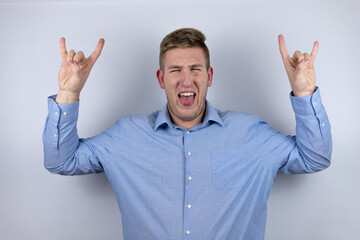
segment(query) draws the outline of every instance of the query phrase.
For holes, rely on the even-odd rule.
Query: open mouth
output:
[[[192,106],[194,103],[196,94],[193,92],[183,92],[178,95],[179,97],[180,103],[184,106],[189,107],[187,106]]]

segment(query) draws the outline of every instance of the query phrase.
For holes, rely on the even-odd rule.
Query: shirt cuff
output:
[[[290,98],[293,109],[296,114],[303,115],[315,115],[321,111],[322,107],[322,105],[319,88],[316,86],[313,94],[310,95],[305,97],[295,97],[292,93],[291,91],[290,96]]]
[[[77,120],[78,116],[79,108],[79,101],[73,103],[63,104],[57,104],[55,101],[57,95],[53,95],[48,97],[48,112],[49,120],[52,121],[59,123],[65,123]]]

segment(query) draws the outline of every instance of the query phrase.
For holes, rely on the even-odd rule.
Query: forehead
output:
[[[188,48],[177,48],[171,49],[165,52],[164,57],[164,66],[165,68],[169,66],[176,65],[182,66],[185,65],[200,64],[205,66],[205,55],[203,51],[200,47],[192,47]]]

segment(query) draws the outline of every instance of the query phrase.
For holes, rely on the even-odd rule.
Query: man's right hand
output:
[[[62,37],[60,40],[60,50],[62,61],[58,77],[59,81],[59,91],[55,101],[58,103],[70,103],[78,101],[80,93],[89,75],[91,70],[97,59],[100,55],[103,48],[105,42],[104,39],[100,39],[97,46],[93,52],[90,57],[86,58],[82,51],[75,53],[74,49],[67,52],[65,44],[65,38]]]

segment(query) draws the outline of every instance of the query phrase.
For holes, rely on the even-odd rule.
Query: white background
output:
[[[80,137],[88,137],[97,134],[113,124],[119,117],[136,113],[150,113],[164,106],[166,101],[165,94],[158,86],[155,73],[158,67],[158,52],[160,42],[166,34],[180,27],[196,27],[205,33],[211,54],[211,63],[214,68],[214,82],[208,93],[208,98],[215,108],[247,112],[263,117],[276,129],[288,134],[294,134],[295,122],[288,95],[290,88],[278,49],[277,37],[280,32],[284,34],[290,55],[296,50],[310,52],[314,41],[319,40],[320,46],[315,65],[318,86],[332,125],[334,147],[331,167],[323,172],[309,175],[278,175],[269,199],[266,235],[266,240],[318,240],[359,239],[360,205],[360,145],[359,141],[360,127],[359,95],[360,85],[359,67],[360,63],[360,2],[353,0],[291,1],[287,0],[229,1],[194,0],[170,1],[34,1],[0,1],[0,157],[0,227],[1,239],[56,239],[122,239],[121,216],[113,193],[104,174],[73,177],[52,175],[43,168],[42,132],[47,112],[47,96],[56,93],[58,88],[57,77],[60,61],[58,45],[60,36],[66,37],[68,49],[83,50],[87,56],[93,51],[99,38],[103,37],[106,41],[103,52],[95,66],[82,93],[78,128]]]

